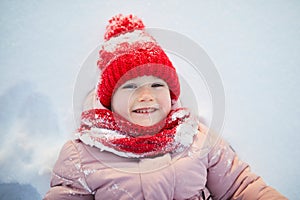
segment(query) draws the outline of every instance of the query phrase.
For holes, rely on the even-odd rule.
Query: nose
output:
[[[139,88],[138,93],[138,101],[141,102],[148,102],[148,101],[150,102],[154,100],[154,97],[151,91],[151,89],[146,86]]]

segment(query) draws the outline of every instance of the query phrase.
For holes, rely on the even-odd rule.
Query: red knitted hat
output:
[[[97,87],[97,95],[102,105],[110,109],[112,93],[120,86],[128,80],[135,78],[139,76],[150,75],[163,79],[168,85],[172,100],[177,100],[180,93],[180,85],[176,71],[166,54],[153,37],[145,32],[143,22],[134,15],[124,16],[120,14],[111,19],[108,26],[106,28],[106,32],[104,36],[104,43],[99,53],[99,59],[97,64],[101,71],[101,78]]]

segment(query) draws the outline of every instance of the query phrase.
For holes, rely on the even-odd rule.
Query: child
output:
[[[179,106],[180,86],[176,71],[168,57],[152,36],[146,33],[142,21],[136,17],[131,15],[127,16],[117,15],[110,20],[104,37],[105,41],[99,54],[98,66],[101,70],[101,76],[95,92],[97,103],[101,103],[102,108],[91,108],[82,113],[81,125],[77,132],[78,139],[66,143],[62,149],[59,157],[54,167],[51,183],[51,188],[44,199],[171,199],[286,199],[274,189],[266,185],[260,177],[250,172],[249,166],[238,158],[236,154],[224,140],[216,140],[202,124],[186,109]],[[210,148],[209,153],[203,154],[203,148]]]

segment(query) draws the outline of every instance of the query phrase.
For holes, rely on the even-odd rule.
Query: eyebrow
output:
[[[150,84],[157,83],[167,85],[167,84],[163,79],[156,77],[152,80],[147,80],[145,84],[145,82],[141,85]],[[123,88],[129,85],[136,85],[138,86],[142,84],[138,81],[136,82],[137,81],[128,80],[128,83],[124,83],[123,86],[122,84],[120,88]]]
[[[122,84],[121,88],[126,88],[136,86],[138,85],[135,83],[128,83],[123,85]]]

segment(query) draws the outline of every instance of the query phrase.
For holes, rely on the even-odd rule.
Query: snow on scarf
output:
[[[96,147],[103,151],[108,151],[123,157],[139,158],[146,157],[152,157],[165,154],[166,153],[181,152],[192,144],[194,135],[196,135],[198,131],[198,122],[190,114],[188,110],[183,108],[179,108],[170,112],[166,119],[152,126],[147,127],[134,124],[107,109],[93,109],[85,111],[82,114],[81,125],[77,133],[77,137],[85,144]]]

